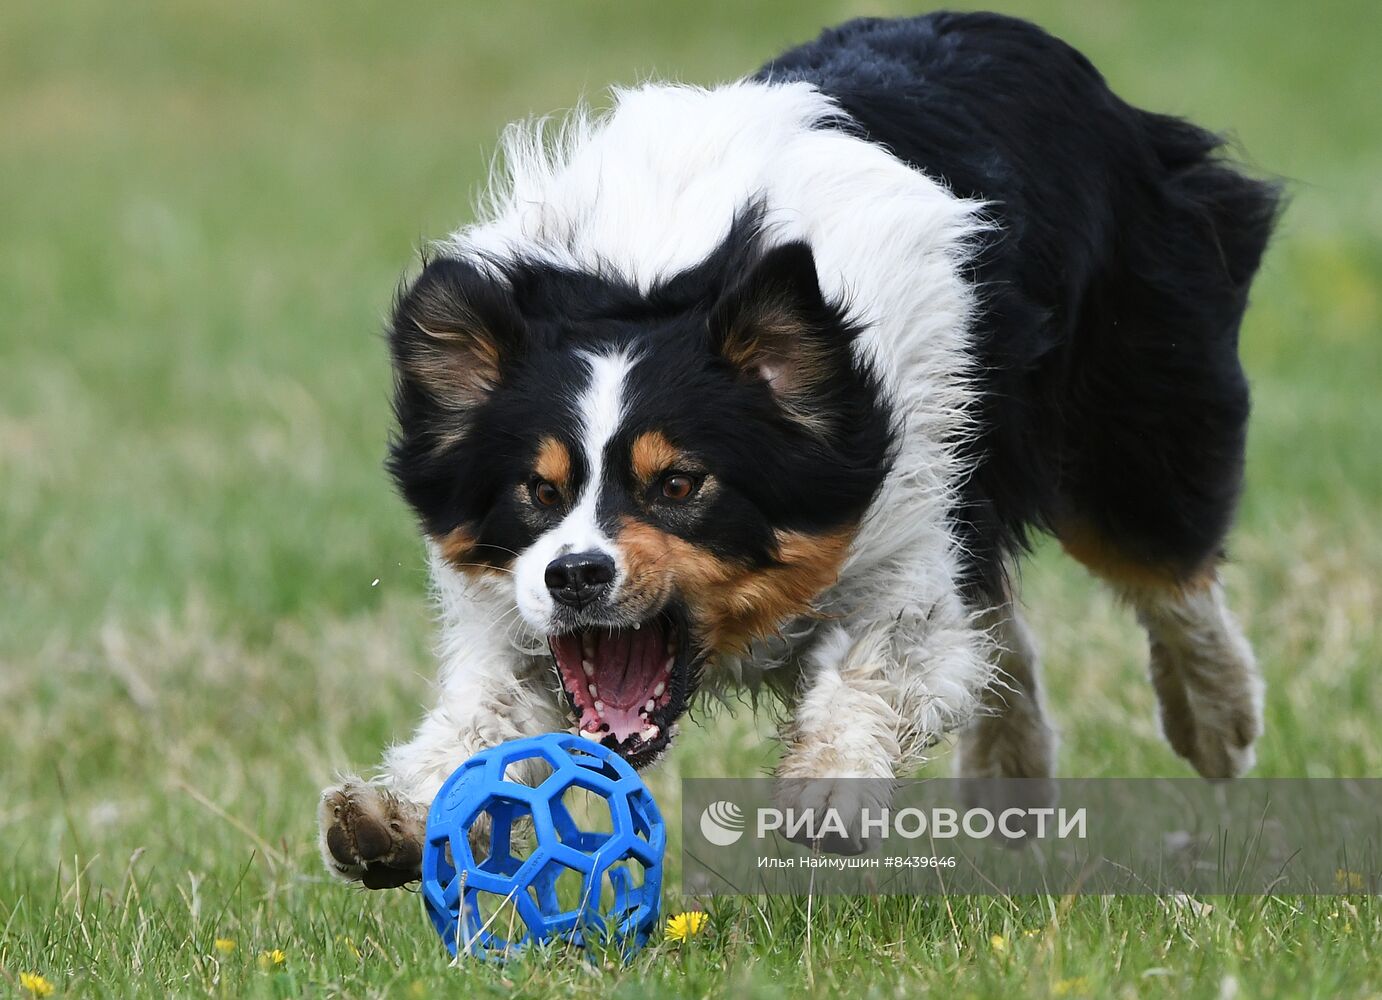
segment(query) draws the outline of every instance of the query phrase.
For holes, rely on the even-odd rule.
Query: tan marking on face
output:
[[[461,525],[442,535],[434,537],[442,556],[451,566],[468,575],[503,574],[504,569],[479,559],[477,553],[479,547],[477,537],[469,525]]]
[[[1169,562],[1148,561],[1130,554],[1114,540],[1086,521],[1068,520],[1058,526],[1056,534],[1063,549],[1092,573],[1128,593],[1180,592],[1185,593],[1201,590],[1212,584],[1215,578],[1214,560],[1195,567],[1177,566]]]
[[[854,535],[854,527],[818,535],[787,531],[777,531],[778,565],[754,569],[717,556],[686,540],[641,521],[626,517],[615,541],[623,557],[628,599],[652,610],[677,592],[687,602],[696,638],[714,651],[740,650],[755,638],[772,635],[789,619],[813,613],[812,601],[836,581]]]
[[[634,441],[631,447],[631,462],[633,471],[638,480],[646,486],[661,474],[683,462],[685,458],[684,453],[673,445],[660,431],[650,431],[639,435]]]
[[[571,459],[567,447],[553,436],[546,436],[540,443],[534,468],[535,474],[539,477],[546,480],[564,491],[568,490],[571,476]]]

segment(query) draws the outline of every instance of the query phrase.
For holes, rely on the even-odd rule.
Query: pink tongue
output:
[[[603,731],[620,743],[635,735],[641,735],[650,723],[642,713],[649,701],[665,703],[666,693],[655,693],[658,685],[667,683],[667,637],[664,627],[655,623],[644,623],[640,629],[594,629],[582,635],[570,634],[552,638],[552,647],[563,673],[563,679],[580,712],[578,724],[584,731]],[[593,670],[587,676],[582,663],[588,660]],[[600,722],[608,728],[596,730]],[[591,695],[591,685],[597,693]]]
[[[663,629],[646,623],[641,629],[623,629],[612,632],[598,629],[593,633],[595,674],[592,680],[597,684],[600,701],[606,706],[605,719],[610,722],[611,709],[628,709],[636,716],[639,709],[653,696],[652,691],[664,672],[663,668],[668,656]]]
[[[592,680],[596,685],[603,710],[599,713],[617,742],[621,742],[643,731],[649,723],[639,712],[654,695],[653,690],[662,676],[667,654],[662,629],[646,624],[639,630],[626,629],[610,633],[597,630],[594,640],[594,658],[595,672]]]

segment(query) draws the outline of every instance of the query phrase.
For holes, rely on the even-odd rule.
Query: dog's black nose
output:
[[[583,606],[602,594],[613,581],[615,574],[615,564],[610,555],[594,550],[562,556],[550,562],[545,571],[545,582],[554,599],[563,604],[574,607]]]

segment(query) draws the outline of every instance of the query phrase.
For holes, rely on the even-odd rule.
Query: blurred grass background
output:
[[[413,722],[433,671],[419,543],[380,466],[387,429],[388,374],[378,329],[397,281],[421,244],[467,220],[499,127],[652,76],[708,83],[745,73],[782,48],[850,15],[918,13],[905,3],[328,3],[12,1],[0,6],[0,706],[0,994],[31,970],[71,993],[382,994],[439,988],[446,969],[412,895],[356,893],[325,882],[314,857],[315,793],[339,767],[366,766]],[[1294,5],[1231,0],[1035,0],[983,5],[1032,18],[1086,52],[1127,100],[1233,132],[1254,166],[1289,179],[1294,200],[1259,282],[1242,349],[1257,393],[1247,494],[1227,581],[1271,684],[1259,775],[1382,775],[1377,666],[1382,654],[1382,341],[1382,12],[1363,0]],[[1207,912],[1146,900],[918,900],[828,904],[809,915],[794,901],[719,905],[712,940],[653,952],[628,975],[531,964],[468,973],[465,988],[482,993],[867,994],[934,988],[975,995],[1220,995],[1230,979],[1251,996],[1367,995],[1382,986],[1374,900],[1219,901]],[[1186,774],[1157,736],[1140,635],[1127,617],[1075,567],[1044,550],[1026,573],[1026,598],[1044,650],[1069,775]],[[665,810],[674,815],[677,775],[756,774],[773,759],[765,727],[740,711],[691,734],[655,779]]]

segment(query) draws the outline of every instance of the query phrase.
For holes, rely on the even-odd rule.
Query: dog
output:
[[[389,332],[397,425],[387,466],[425,535],[441,623],[439,697],[410,740],[388,750],[376,781],[349,778],[322,793],[321,853],[331,873],[376,889],[416,880],[427,806],[450,771],[480,749],[516,737],[570,728],[646,768],[667,751],[701,687],[764,684],[786,702],[779,778],[826,806],[833,778],[895,779],[947,733],[957,732],[961,775],[1044,778],[1053,774],[1056,738],[1043,709],[1035,648],[1020,613],[1012,570],[1036,534],[1046,532],[1132,606],[1150,638],[1150,672],[1169,744],[1205,778],[1230,779],[1252,766],[1264,691],[1250,648],[1227,607],[1217,571],[1242,485],[1249,390],[1236,352],[1240,319],[1279,209],[1280,191],[1225,160],[1221,138],[1188,122],[1124,104],[1083,55],[1028,22],[991,14],[938,13],[911,19],[855,19],[777,57],[749,78],[711,89],[657,83],[617,92],[607,114],[577,113],[554,135],[539,122],[510,128],[481,220],[437,245],[397,302]]]

